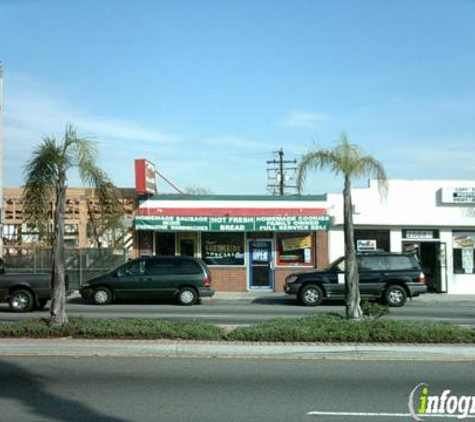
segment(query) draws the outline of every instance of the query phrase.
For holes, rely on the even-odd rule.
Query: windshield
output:
[[[344,272],[345,270],[345,261],[344,257],[341,257],[335,260],[331,263],[329,265],[327,268],[328,271],[334,270],[340,272]]]

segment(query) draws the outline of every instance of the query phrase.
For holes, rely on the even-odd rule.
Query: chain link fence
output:
[[[65,248],[65,259],[66,273],[68,277],[69,286],[69,290],[76,290],[87,281],[92,278],[107,272],[126,262],[128,255],[127,250],[123,250],[104,248],[86,248],[82,249],[74,248]],[[14,247],[9,246],[4,248],[4,261],[6,273],[50,273],[52,260],[51,253],[51,248],[36,248]]]

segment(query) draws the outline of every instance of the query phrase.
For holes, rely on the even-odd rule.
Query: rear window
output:
[[[202,273],[202,269],[198,263],[192,260],[181,260],[177,262],[177,272],[180,274],[198,274]]]
[[[399,256],[388,256],[389,264],[389,270],[395,271],[402,270],[415,270],[419,268],[418,262],[414,256],[406,256],[403,255]]]

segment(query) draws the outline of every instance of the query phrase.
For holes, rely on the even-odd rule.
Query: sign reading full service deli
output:
[[[227,232],[272,231],[279,232],[329,230],[329,215],[298,215],[296,216],[139,216],[135,217],[135,229],[140,230],[163,231],[196,231]]]

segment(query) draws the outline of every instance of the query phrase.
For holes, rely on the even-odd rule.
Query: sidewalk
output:
[[[0,339],[0,356],[91,356],[164,357],[249,358],[281,359],[386,360],[437,361],[475,361],[475,345],[445,345],[388,344],[334,343],[261,343],[227,342],[178,341],[156,340],[85,340],[64,338],[66,339]]]

